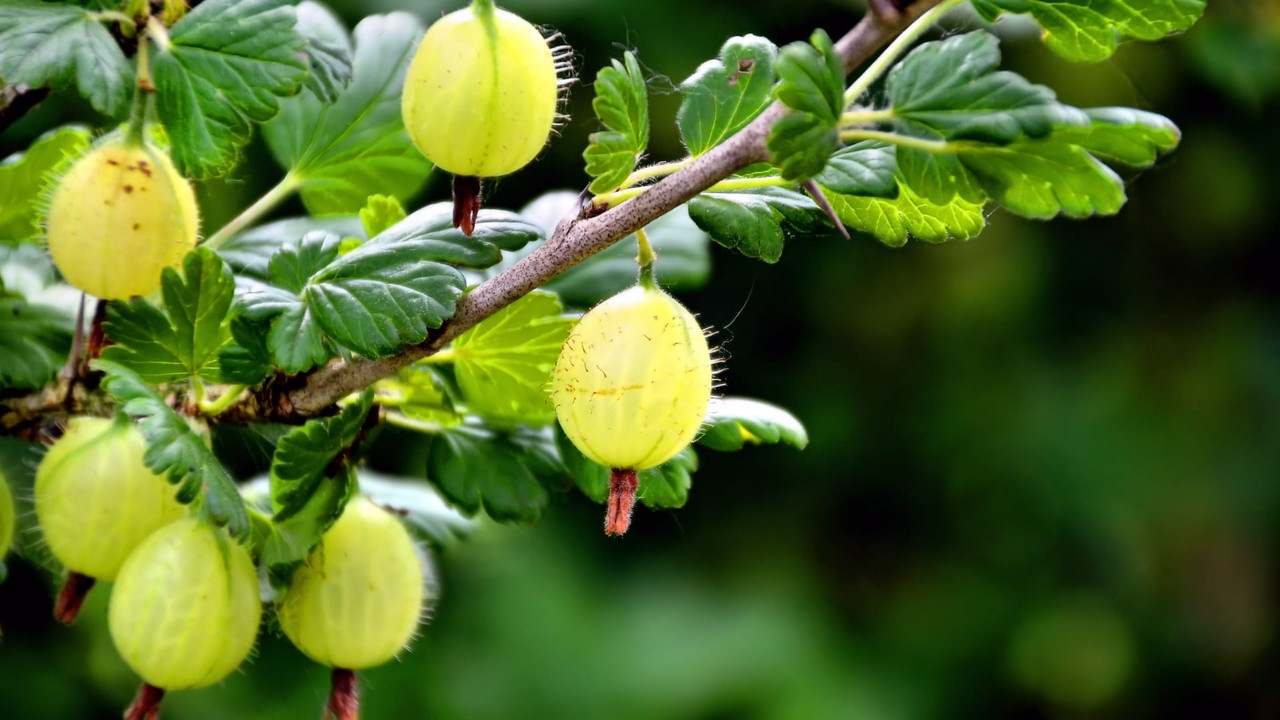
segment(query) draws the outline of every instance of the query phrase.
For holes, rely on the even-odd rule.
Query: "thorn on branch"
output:
[[[802,186],[809,195],[833,223],[838,231],[845,240],[850,240],[851,236],[836,213],[818,184],[812,179],[808,179]]]

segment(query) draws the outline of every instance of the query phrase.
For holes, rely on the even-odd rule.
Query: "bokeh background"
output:
[[[1280,556],[1280,12],[1278,0],[1213,0],[1205,19],[1185,36],[1156,44],[1128,44],[1105,64],[1069,65],[1049,54],[1023,25],[1004,22],[1006,64],[1081,106],[1126,105],[1162,112],[1181,125],[1183,146],[1157,166],[1131,178],[1130,203],[1115,218],[1035,223],[996,213],[979,239],[890,250],[865,237],[794,242],[774,267],[715,250],[712,284],[682,298],[720,333],[728,357],[727,392],[769,399],[793,410],[810,428],[808,450],[766,447],[727,456],[704,450],[688,506],[676,512],[641,512],[623,542],[601,536],[601,509],[574,491],[559,492],[536,528],[488,525],[437,558],[445,595],[411,653],[364,676],[366,718],[689,718],[1267,718],[1280,716]],[[562,31],[574,47],[583,81],[624,48],[634,48],[653,76],[653,158],[678,158],[674,87],[729,36],[754,31],[783,44],[821,27],[836,35],[860,12],[848,3],[805,0],[774,3],[588,0],[510,0],[503,5]],[[105,636],[105,592],[96,592],[81,622],[69,631],[51,623],[52,588],[33,568],[18,562],[0,593],[0,718],[62,720],[118,717],[137,683]],[[264,641],[254,662],[220,686],[167,699],[166,720],[318,717],[328,676],[279,639]],[[573,121],[537,164],[496,186],[491,204],[516,208],[549,187],[582,188],[580,152],[593,125],[588,87],[572,92]],[[254,147],[233,177],[200,188],[208,227],[217,227],[280,177],[267,152]],[[77,101],[56,97],[0,138],[0,156],[56,123],[93,116]],[[461,2],[330,1],[350,25],[366,14],[407,8],[428,22]],[[437,178],[422,200],[445,198],[448,188]]]

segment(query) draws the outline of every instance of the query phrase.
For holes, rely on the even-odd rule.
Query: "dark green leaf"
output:
[[[0,388],[38,388],[50,381],[65,361],[70,341],[71,325],[63,314],[46,306],[30,303],[19,297],[4,297],[0,294]]]
[[[677,117],[681,136],[691,155],[698,156],[719,144],[745,126],[770,104],[775,77],[773,65],[778,53],[776,46],[767,39],[752,35],[730,38],[721,48],[718,58],[703,63],[696,72],[681,84],[682,101]]]
[[[1121,39],[1130,38],[1153,41],[1189,28],[1204,11],[1206,0],[974,0],[973,6],[986,20],[993,20],[1003,12],[1028,14],[1044,28],[1043,40],[1056,53],[1069,60],[1079,62],[1095,62],[1107,59],[1116,49]]]
[[[826,32],[818,30],[812,34],[811,43],[793,42],[782,49],[775,65],[779,80],[773,95],[791,110],[771,127],[767,142],[773,164],[779,168],[784,179],[797,180],[809,178],[820,173],[839,144],[838,125],[843,105],[844,75],[843,63]]]
[[[991,143],[1006,144],[1020,139],[1044,137],[1056,128],[1068,126],[1087,127],[1090,119],[1078,109],[1060,104],[1052,90],[1029,82],[1015,73],[996,70],[1000,62],[999,42],[993,34],[980,30],[920,45],[890,72],[886,84],[892,111],[899,127],[905,134],[948,140],[967,139]]]
[[[432,439],[429,452],[427,474],[453,504],[471,515],[482,509],[495,520],[531,523],[539,518],[548,501],[548,494],[541,478],[557,477],[563,472],[549,427],[539,431],[520,429],[510,433],[498,432],[472,420],[445,430]]]
[[[708,409],[706,424],[697,442],[702,445],[718,451],[734,451],[742,449],[746,444],[762,444],[785,443],[802,450],[808,443],[807,432],[799,420],[786,410],[771,404],[747,398],[724,397],[713,399]]]
[[[357,237],[364,239],[361,222],[357,215],[319,217],[305,217],[289,218],[262,225],[238,234],[218,248],[218,252],[238,275],[244,275],[263,281],[268,280],[268,264],[275,253],[289,243],[296,243],[309,232],[321,231],[343,237]]]
[[[785,239],[790,236],[814,234],[826,226],[825,218],[819,208],[806,196],[797,192],[780,188],[763,188],[749,191],[709,192],[695,197],[689,204],[689,216],[720,245],[739,251],[745,256],[773,263],[780,259]]]
[[[251,322],[246,317],[234,317],[230,324],[231,341],[224,345],[219,352],[218,360],[223,382],[255,386],[265,380],[272,371],[272,354],[268,346],[267,339],[270,325]]]
[[[301,511],[326,478],[337,478],[341,469],[333,464],[357,439],[372,405],[373,392],[366,389],[358,401],[345,406],[338,416],[314,419],[286,433],[277,444],[270,468],[270,495],[274,522],[280,522]]]
[[[476,526],[476,522],[460,514],[446,503],[439,492],[428,483],[408,478],[384,476],[362,469],[359,475],[359,490],[366,498],[400,516],[411,530],[435,546],[446,546],[469,535]]]
[[[343,465],[332,477],[322,477],[313,490],[293,514],[283,518],[277,517],[272,519],[269,532],[261,542],[261,563],[269,567],[287,565],[304,560],[319,543],[323,535],[337,520],[357,490],[355,468]]]
[[[391,196],[381,195],[372,195],[367,199],[365,207],[359,211],[359,217],[366,237],[374,237],[392,227],[406,218],[406,214],[400,202]]]
[[[309,59],[309,74],[305,86],[324,102],[332,103],[351,79],[352,67],[352,49],[349,35],[339,19],[325,6],[311,0],[305,0],[297,5],[297,21],[296,30],[307,39],[306,53]]]
[[[32,241],[38,238],[40,231],[37,218],[40,196],[48,184],[69,161],[87,148],[91,137],[88,129],[76,126],[66,126],[41,136],[20,155],[11,156],[0,162],[0,242]]]
[[[366,18],[358,24],[354,32],[355,51],[351,81],[332,104],[326,104],[308,90],[283,102],[280,115],[263,126],[263,134],[273,155],[301,185],[302,200],[312,214],[354,213],[363,207],[369,194],[388,194],[404,202],[420,190],[432,166],[411,143],[401,117],[400,98],[406,70],[423,30],[418,20],[405,12]]]
[[[591,134],[589,146],[584,151],[587,173],[594,178],[589,190],[597,194],[613,190],[625,180],[647,148],[649,133],[647,86],[638,63],[631,52],[625,52],[623,61],[613,60],[612,66],[603,68],[597,75],[593,108],[597,117],[608,130]]]
[[[659,466],[640,471],[637,497],[645,506],[653,508],[676,508],[684,505],[691,485],[691,474],[697,467],[697,456],[691,447],[687,447],[676,456]],[[555,429],[556,446],[560,454],[564,467],[579,489],[590,499],[598,503],[605,503],[608,499],[611,470],[583,456],[557,425]]]
[[[909,186],[901,185],[895,198],[843,195],[830,190],[825,194],[837,215],[848,228],[872,234],[881,242],[890,247],[902,247],[911,236],[924,242],[939,243],[952,238],[966,240],[977,235],[986,226],[983,205],[956,198],[941,204],[931,202],[917,195]]]
[[[297,241],[288,242],[271,257],[267,273],[270,284],[256,283],[236,296],[247,320],[258,324],[271,323],[266,342],[275,360],[274,364],[288,374],[301,372],[324,362],[331,356],[329,346],[301,294],[312,276],[320,271],[337,257],[340,240],[337,236],[322,232],[310,232]]]
[[[842,194],[891,198],[897,194],[897,182],[895,176],[897,169],[894,148],[887,144],[874,141],[862,141],[841,149],[832,155],[826,167],[815,178],[823,188]]]
[[[197,376],[215,379],[219,377],[217,362],[218,352],[229,336],[224,322],[234,296],[235,282],[225,262],[208,248],[196,248],[185,257],[181,275],[174,268],[164,268],[161,285],[165,309],[163,313],[145,300],[137,297],[127,303],[113,302],[108,305],[107,334],[116,342],[103,351],[102,357],[129,368],[149,383],[162,383]]]
[[[196,6],[171,28],[168,47],[154,49],[151,66],[157,91],[156,110],[172,140],[171,150],[174,162],[184,173],[200,178],[224,172],[233,165],[242,146],[249,140],[253,123],[265,122],[280,111],[280,96],[295,94],[307,76],[306,63],[301,57],[308,40],[295,30],[296,13],[286,0],[208,0]]]
[[[203,494],[205,511],[213,521],[220,525],[226,525],[234,536],[243,540],[248,538],[250,529],[246,510],[234,482],[205,442],[184,419],[168,407],[139,377],[126,367],[107,360],[95,360],[92,367],[106,373],[103,385],[125,414],[140,418],[139,427],[148,445],[143,458],[145,464],[155,472],[164,475],[170,483],[200,488]]]
[[[554,414],[549,393],[551,373],[561,349],[574,323],[573,318],[565,316],[555,293],[534,291],[489,317],[454,340],[450,351],[458,385],[469,411],[501,425],[520,423],[539,424],[550,422]]]
[[[106,28],[84,8],[33,0],[9,0],[0,6],[0,78],[10,85],[24,84],[32,88],[47,87],[60,91],[75,85],[78,91],[99,112],[114,117],[122,114],[131,98],[134,74],[130,64]]]
[[[488,209],[481,210],[472,234],[468,236],[452,224],[452,203],[443,202],[426,206],[380,234],[369,245],[377,244],[398,249],[421,259],[474,268],[484,268],[499,263],[504,251],[517,251],[528,243],[544,238],[541,228],[513,212]]]

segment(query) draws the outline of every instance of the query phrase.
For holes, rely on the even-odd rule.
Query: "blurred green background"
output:
[[[1115,219],[1034,223],[996,213],[987,231],[971,242],[890,250],[865,237],[793,243],[773,268],[716,250],[713,282],[683,299],[719,334],[728,361],[726,393],[766,398],[792,409],[811,430],[809,449],[761,448],[726,456],[705,450],[687,508],[667,513],[640,511],[625,541],[601,535],[601,508],[566,488],[536,528],[487,526],[438,558],[445,595],[410,654],[364,675],[365,720],[400,718],[1264,718],[1280,716],[1280,646],[1276,639],[1280,537],[1280,114],[1280,1],[1214,0],[1205,19],[1185,36],[1157,44],[1127,44],[1110,62],[1070,66],[1047,53],[1024,25],[1004,23],[1006,64],[1079,106],[1128,105],[1167,114],[1184,130],[1180,150],[1130,183],[1130,203]],[[793,0],[784,3],[582,0],[511,0],[503,5],[565,33],[585,83],[611,58],[632,47],[653,74],[654,159],[677,158],[674,86],[732,35],[755,31],[781,44],[806,37],[815,26],[842,33],[858,15],[849,3]],[[18,562],[0,593],[0,717],[62,720],[118,717],[137,681],[115,656],[105,631],[105,592],[96,592],[81,622],[68,631],[50,621],[51,589],[35,570]],[[318,717],[328,678],[281,639],[268,639],[243,671],[216,687],[167,699],[166,720]],[[547,188],[585,186],[579,153],[592,130],[589,88],[578,85],[571,96],[574,120],[535,166],[499,183],[490,203],[516,208]],[[268,154],[255,147],[235,176],[202,187],[207,229],[214,229],[280,177]],[[56,123],[89,116],[79,102],[56,97],[0,138],[0,157]],[[329,3],[352,25],[361,15],[404,7],[398,0]],[[461,4],[419,0],[408,9],[427,21]],[[423,199],[444,198],[446,185],[436,178]]]

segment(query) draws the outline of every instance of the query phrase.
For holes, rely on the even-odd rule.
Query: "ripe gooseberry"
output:
[[[112,139],[94,149],[73,163],[54,190],[46,219],[47,244],[55,264],[68,283],[89,294],[104,299],[120,299],[151,293],[158,289],[163,268],[177,265],[196,244],[199,220],[194,193],[189,182],[181,176],[165,153],[146,143],[132,144],[126,139]]]
[[[128,417],[121,414],[113,420],[81,416],[71,419],[62,437],[46,452],[37,469],[34,492],[36,516],[52,555],[70,571],[54,613],[64,624],[72,622],[95,579],[112,580],[132,551],[154,531],[185,516],[186,508],[175,499],[175,489],[143,464],[145,442],[141,433]]]
[[[546,143],[554,124],[561,83],[557,71],[568,67],[556,61],[568,52],[567,48],[552,49],[537,28],[515,14],[496,8],[491,0],[476,0],[470,7],[446,15],[431,26],[420,43],[406,75],[402,98],[402,113],[405,126],[414,144],[433,163],[454,175],[454,226],[471,235],[479,208],[480,178],[501,176],[517,171],[533,160]]]
[[[126,560],[112,589],[108,613],[109,634],[124,661],[145,683],[125,717],[131,720],[154,717],[165,691],[200,688],[220,681],[243,662],[252,648],[262,614],[257,574],[247,551],[222,531],[203,518],[192,517],[171,524],[150,535]]]
[[[609,535],[621,535],[627,530],[638,484],[637,471],[654,467],[672,458],[692,441],[703,423],[712,390],[712,358],[703,331],[689,311],[649,280],[609,298],[586,313],[570,333],[555,364],[552,388],[557,417],[567,437],[587,458],[613,469],[605,530]]]
[[[353,717],[357,691],[353,671],[382,664],[402,650],[411,639],[421,617],[424,603],[424,577],[420,560],[406,529],[394,515],[359,495],[349,502],[339,519],[324,534],[320,543],[294,572],[289,588],[276,609],[281,628],[294,645],[312,660],[333,668],[333,687],[327,709],[340,720]]]

